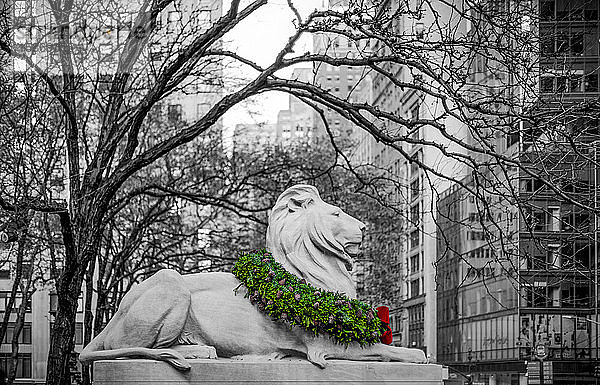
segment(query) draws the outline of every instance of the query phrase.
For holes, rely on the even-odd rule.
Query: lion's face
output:
[[[347,214],[338,207],[324,202],[320,197],[316,188],[309,185],[296,185],[283,192],[278,199],[269,216],[269,225],[267,231],[267,247],[276,259],[289,271],[303,278],[315,286],[331,291],[339,291],[353,298],[357,295],[354,282],[349,272],[352,270],[353,259],[359,252],[365,226],[363,223]]]
[[[359,255],[365,227],[364,223],[349,215],[338,207],[324,202],[318,204],[313,204],[308,209],[308,215],[315,218],[319,223],[322,229],[326,229],[330,233],[330,237],[334,239],[342,247],[345,254],[338,255],[344,260],[346,268],[350,271],[352,268],[352,258]]]

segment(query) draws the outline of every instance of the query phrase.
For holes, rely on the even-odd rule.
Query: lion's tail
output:
[[[132,358],[144,358],[165,361],[179,370],[190,370],[190,365],[184,357],[178,352],[172,349],[157,349],[138,347],[134,347],[103,350],[104,343],[103,338],[103,332],[96,337],[80,352],[79,359],[82,364],[88,364],[94,361],[129,357]]]

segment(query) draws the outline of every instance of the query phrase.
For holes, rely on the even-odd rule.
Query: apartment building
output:
[[[278,114],[276,128],[276,135],[278,143],[285,145],[291,144],[298,141],[311,141],[315,130],[315,119],[314,110],[308,105],[298,98],[292,95],[288,95],[289,101],[287,110],[280,110]],[[314,82],[315,74],[312,68],[295,68],[292,72],[290,80],[303,82],[311,84]]]
[[[505,213],[506,230],[500,246],[498,238],[485,233],[478,237],[486,242],[465,242],[468,226],[457,227],[451,223],[462,223],[476,227],[490,218],[481,218],[481,210],[469,206],[470,194],[456,186],[449,189],[439,203],[438,220],[446,224],[438,230],[438,279],[441,283],[438,293],[438,361],[482,384],[595,384],[598,365],[598,231],[597,201],[598,195],[598,112],[593,102],[598,99],[599,29],[599,2],[595,0],[576,2],[561,0],[541,0],[534,3],[539,16],[531,19],[532,28],[539,37],[538,74],[532,104],[536,110],[555,117],[550,122],[542,120],[535,125],[523,122],[519,135],[504,135],[498,139],[498,147],[519,160],[522,168],[511,170],[509,181],[518,189],[512,204],[519,204],[519,210],[506,213],[506,201],[489,212],[494,219]],[[502,5],[510,12],[517,2],[507,2]],[[463,239],[463,243],[446,241],[455,238]],[[456,375],[457,383],[466,382],[460,375]],[[511,265],[501,266],[500,261],[508,261]]]
[[[425,124],[416,124],[410,129],[389,121],[376,121],[382,131],[394,136],[404,137],[408,140],[396,143],[406,155],[376,141],[365,132],[355,135],[357,145],[353,153],[357,164],[371,164],[390,175],[399,187],[395,195],[397,204],[403,207],[403,214],[397,219],[404,222],[403,231],[398,235],[400,267],[396,278],[403,286],[397,302],[390,307],[395,336],[400,337],[399,345],[423,349],[430,358],[435,360],[437,355],[437,306],[435,273],[436,251],[436,202],[439,194],[449,186],[448,180],[425,170],[413,159],[433,167],[442,175],[459,175],[465,171],[456,165],[452,159],[446,159],[432,146],[426,143],[445,143],[445,139],[438,130]],[[428,84],[427,76],[399,64],[383,63],[381,68],[397,81],[416,86],[400,88],[390,78],[381,73],[370,73],[372,104],[382,110],[411,121],[438,119],[445,124],[450,132],[460,134],[463,125],[447,117],[440,118],[440,101],[431,95],[418,90],[420,84]],[[387,31],[404,39],[436,39],[433,35],[427,36],[423,31],[435,22],[436,18],[448,16],[443,13],[451,11],[443,6],[435,11],[442,13],[435,15],[427,11],[422,2],[389,0],[379,3],[379,19],[387,20]],[[391,53],[389,45],[377,42],[370,45],[372,52],[387,55]],[[406,7],[419,12],[408,12]]]

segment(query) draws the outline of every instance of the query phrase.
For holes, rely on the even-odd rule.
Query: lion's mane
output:
[[[330,229],[323,221],[323,217],[319,212],[319,206],[327,205],[320,197],[317,189],[309,185],[296,185],[286,190],[278,199],[269,216],[269,222],[267,232],[267,247],[277,261],[281,263],[288,271],[304,279],[313,285],[331,291],[338,291],[353,298],[357,297],[354,283],[345,265],[352,262],[350,256],[345,252],[342,244],[336,240]],[[312,205],[317,205],[310,210]]]

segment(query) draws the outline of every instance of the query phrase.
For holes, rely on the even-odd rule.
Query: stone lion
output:
[[[291,328],[285,323],[271,320],[246,299],[243,287],[233,292],[241,284],[232,274],[220,272],[183,275],[165,268],[129,291],[124,297],[116,313],[101,333],[84,348],[80,355],[81,362],[88,363],[96,360],[129,357],[147,358],[165,361],[182,371],[191,368],[185,358],[208,358],[227,357],[231,358],[260,357],[273,359],[291,356],[304,357],[317,366],[324,368],[328,359],[404,361],[409,362],[425,362],[426,358],[421,350],[375,344],[364,348],[354,343],[345,348],[326,337],[315,337],[296,327]],[[355,290],[349,271],[352,265],[352,257],[358,253],[365,225],[337,207],[323,202],[314,186],[296,185],[286,190],[278,199],[269,217],[267,244],[274,258],[290,271],[315,286],[331,291],[340,291],[354,299]]]

